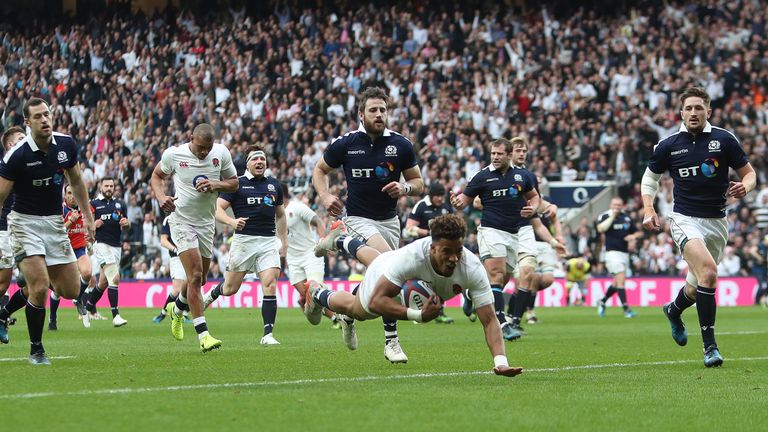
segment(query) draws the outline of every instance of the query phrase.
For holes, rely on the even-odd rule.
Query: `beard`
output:
[[[363,124],[365,129],[367,133],[375,135],[379,135],[383,134],[384,130],[386,127],[386,122],[378,123],[374,121],[369,122],[369,121],[363,118]]]

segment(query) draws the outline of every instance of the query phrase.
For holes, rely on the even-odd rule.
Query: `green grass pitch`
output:
[[[310,326],[298,309],[280,309],[275,334],[280,346],[260,347],[262,319],[259,309],[213,309],[207,315],[212,334],[224,342],[221,350],[200,354],[193,328],[185,324],[186,339],[178,343],[171,337],[168,320],[159,325],[150,322],[156,310],[127,308],[121,312],[130,324],[116,330],[109,321],[95,321],[90,329],[83,329],[72,309],[59,310],[59,332],[46,332],[44,342],[53,367],[33,367],[27,364],[28,342],[23,312],[11,330],[11,344],[0,346],[0,424],[3,430],[152,431],[156,430],[375,431],[583,430],[588,431],[718,430],[735,431],[765,430],[768,420],[768,311],[760,308],[719,308],[717,324],[718,342],[726,361],[721,369],[704,368],[695,309],[684,313],[690,335],[688,347],[675,346],[660,308],[639,308],[636,319],[625,319],[618,308],[609,308],[607,318],[598,318],[594,308],[571,308],[538,310],[541,324],[526,326],[527,337],[505,346],[511,364],[525,367],[524,374],[513,379],[491,375],[492,360],[484,341],[481,326],[465,319],[459,309],[447,310],[457,321],[451,325],[399,323],[401,343],[410,360],[406,365],[392,365],[383,358],[383,332],[380,320],[358,323],[359,350],[348,351],[327,319],[316,327]]]

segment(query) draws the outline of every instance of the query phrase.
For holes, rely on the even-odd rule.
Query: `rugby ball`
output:
[[[405,306],[412,309],[421,309],[433,295],[436,295],[429,285],[429,284],[423,281],[414,279],[406,282],[402,287],[402,291],[401,298]]]

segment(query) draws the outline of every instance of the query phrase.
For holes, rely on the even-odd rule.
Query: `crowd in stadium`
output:
[[[677,131],[680,123],[678,92],[688,84],[703,86],[713,98],[711,123],[736,133],[758,175],[758,190],[729,209],[730,243],[720,270],[722,275],[765,275],[768,226],[768,37],[766,26],[768,7],[760,1],[712,1],[699,5],[676,2],[642,2],[627,15],[613,16],[611,10],[587,11],[574,6],[549,9],[493,6],[476,9],[439,1],[381,6],[362,4],[340,13],[331,1],[322,8],[303,9],[280,2],[273,9],[253,15],[248,8],[231,7],[202,15],[170,9],[153,16],[105,15],[78,22],[66,20],[2,24],[0,54],[1,129],[23,124],[22,106],[29,97],[40,96],[51,102],[57,131],[72,135],[80,145],[80,165],[93,198],[100,177],[115,176],[134,228],[126,233],[121,273],[126,278],[167,277],[167,252],[159,246],[158,227],[164,217],[149,186],[150,175],[165,147],[187,141],[196,123],[212,123],[218,140],[228,146],[240,174],[245,168],[246,145],[257,143],[267,149],[271,173],[298,194],[305,193],[319,215],[326,217],[310,186],[311,171],[331,139],[358,127],[356,95],[369,84],[384,87],[390,96],[389,128],[409,138],[417,151],[426,185],[439,181],[450,191],[461,191],[470,177],[488,163],[487,143],[500,136],[526,136],[531,144],[528,167],[539,175],[545,190],[547,181],[616,180],[631,217],[641,226],[640,178],[656,141]],[[632,264],[634,274],[681,274],[683,261],[669,235],[648,233],[635,245]],[[596,273],[601,274],[594,221],[584,220],[574,229],[565,229],[570,254],[590,257]],[[218,250],[210,276],[221,276],[227,258],[230,230],[224,226],[215,239]],[[331,256],[327,276],[344,277],[361,270],[353,261]],[[671,180],[663,182],[657,204],[661,216],[671,211]],[[403,222],[415,200],[401,199]],[[333,191],[343,195],[343,183],[337,182]],[[468,211],[470,223],[478,215]]]

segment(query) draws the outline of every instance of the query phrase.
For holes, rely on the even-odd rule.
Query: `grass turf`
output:
[[[594,308],[539,309],[540,324],[526,326],[528,336],[505,347],[511,364],[526,367],[524,374],[512,379],[491,375],[492,360],[485,344],[480,324],[467,321],[458,308],[447,310],[457,321],[451,325],[399,323],[401,342],[410,362],[404,365],[391,365],[383,357],[381,321],[358,323],[359,350],[348,351],[341,342],[340,331],[331,329],[328,319],[316,327],[310,326],[298,309],[280,309],[275,334],[282,346],[260,347],[262,321],[259,309],[213,309],[207,315],[212,334],[224,342],[221,350],[200,354],[193,326],[185,325],[186,339],[180,343],[171,338],[168,319],[159,325],[150,322],[157,310],[126,309],[121,312],[130,324],[116,330],[109,321],[94,321],[91,329],[84,329],[71,309],[59,310],[59,332],[45,332],[44,343],[54,366],[34,367],[27,365],[28,341],[23,313],[17,313],[20,322],[11,328],[11,344],[0,346],[1,418],[2,430],[19,430],[32,426],[55,430],[151,430],[179,426],[196,430],[240,430],[264,427],[274,430],[395,430],[399,431],[504,429],[573,430],[759,430],[768,424],[768,352],[766,341],[768,311],[752,307],[718,309],[718,341],[726,361],[721,369],[704,368],[695,310],[684,314],[690,333],[688,347],[675,346],[660,308],[640,308],[636,319],[625,319],[618,308],[609,308],[607,318],[598,318]]]

